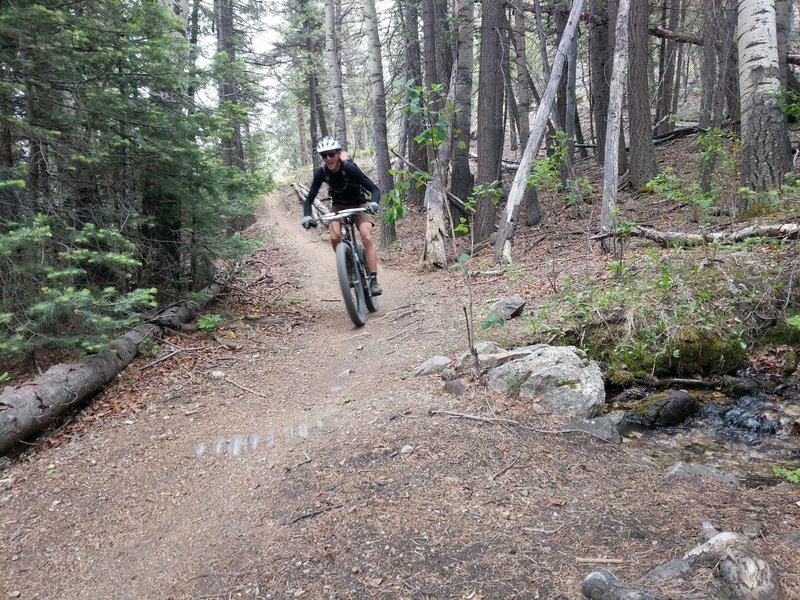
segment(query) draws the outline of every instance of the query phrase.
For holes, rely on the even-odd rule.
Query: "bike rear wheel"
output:
[[[336,261],[338,277],[346,310],[354,324],[359,327],[364,325],[366,320],[366,306],[362,278],[358,268],[355,250],[352,245],[342,241],[336,248]]]
[[[358,248],[358,252],[362,267],[362,284],[363,284],[366,307],[369,312],[376,312],[378,309],[378,296],[372,296],[369,289],[370,282],[366,265],[365,251],[363,246],[359,245]]]

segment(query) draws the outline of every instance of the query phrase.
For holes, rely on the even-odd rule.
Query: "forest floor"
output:
[[[468,291],[464,279],[455,272],[418,273],[424,215],[414,211],[398,224],[398,244],[381,255],[381,306],[362,329],[352,326],[341,303],[332,252],[324,230],[302,231],[300,203],[293,191],[271,193],[248,234],[266,237],[228,293],[205,309],[224,318],[216,333],[171,333],[159,342],[161,354],[139,357],[98,399],[0,471],[0,598],[95,599],[326,598],[577,599],[584,576],[603,566],[627,583],[705,541],[701,523],[709,519],[717,529],[750,533],[753,549],[775,565],[786,598],[800,598],[800,492],[786,482],[736,487],[708,479],[665,479],[665,470],[633,445],[614,446],[582,433],[560,433],[556,417],[527,414],[524,405],[471,388],[460,398],[443,391],[438,376],[415,377],[417,366],[434,355],[458,356],[468,348],[462,307]],[[505,294],[520,293],[532,304],[553,285],[553,277],[607,273],[606,262],[589,237],[599,218],[599,203],[579,218],[575,208],[545,207],[547,218],[539,227],[520,232],[515,241],[520,257],[514,276],[482,276],[473,285],[476,307]],[[714,577],[703,569],[685,581],[654,581],[641,587],[676,598],[715,598]],[[653,212],[636,220],[665,229],[692,229],[673,204],[655,202]],[[497,416],[522,420],[539,431],[491,422]],[[437,409],[486,417],[486,422],[435,414]],[[477,258],[491,263],[491,247]]]

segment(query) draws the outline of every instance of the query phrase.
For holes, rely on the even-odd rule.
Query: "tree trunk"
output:
[[[416,1],[408,2],[398,0],[398,10],[404,15],[403,24],[404,34],[406,42],[404,56],[406,79],[413,85],[417,86],[422,85],[424,81],[422,72],[419,33],[419,15]],[[424,145],[417,143],[415,139],[423,130],[422,112],[410,114],[407,123],[408,157],[410,161],[421,169],[428,170],[428,158]],[[409,190],[408,203],[413,206],[423,207],[425,189],[412,184]]]
[[[326,54],[327,64],[335,106],[334,110],[335,134],[343,149],[348,149],[347,139],[345,105],[343,89],[338,29],[337,25],[335,0],[325,0],[325,26]]]
[[[535,93],[528,68],[527,55],[527,45],[525,31],[525,21],[522,1],[520,0],[514,8],[513,33],[517,79],[519,114],[519,123],[520,145],[524,150],[530,136],[530,124],[531,96]],[[527,226],[533,226],[539,223],[543,216],[541,207],[539,203],[537,190],[533,186],[528,186],[525,191],[523,201],[525,209],[525,222]]]
[[[702,38],[709,43],[704,43],[702,47],[701,76],[702,84],[698,122],[701,128],[710,128],[712,117],[712,109],[717,79],[717,59],[719,35],[718,23],[719,19],[719,9],[720,0],[702,0],[701,6],[702,22]]]
[[[553,103],[569,46],[576,32],[582,6],[584,0],[574,0],[565,30],[558,48],[550,77],[535,116],[530,137],[520,162],[519,168],[513,182],[497,234],[494,258],[497,264],[511,264],[511,245],[520,204],[527,186],[527,179],[534,159],[540,150],[549,116]]]
[[[780,73],[776,35],[776,18],[774,0],[740,0],[738,15],[738,47],[740,74],[742,155],[741,164],[741,186],[758,191],[765,191],[780,186],[784,176],[790,169],[790,149],[786,116],[782,111],[778,98],[780,90]],[[741,194],[740,210],[746,214],[756,208],[752,194]]]
[[[381,46],[375,4],[375,0],[364,0],[364,23],[369,42],[369,57],[371,93],[373,108],[373,123],[377,179],[376,183],[381,190],[382,194],[387,194],[394,184],[390,170],[390,164],[386,124],[387,120],[385,92],[383,74]],[[396,239],[395,223],[382,217],[380,245],[381,249],[387,249]]]
[[[443,141],[439,146],[436,156],[430,161],[428,182],[425,188],[425,204],[428,208],[426,214],[426,233],[424,249],[419,265],[420,270],[426,271],[445,268],[447,264],[445,243],[448,233],[446,228],[445,209],[447,182],[447,173],[446,168],[450,160],[452,133],[452,123],[449,123]],[[447,100],[452,103],[457,73],[457,62],[453,66],[449,85],[450,93]]]
[[[630,180],[634,190],[639,190],[658,173],[658,168],[653,137],[649,95],[648,90],[648,70],[649,54],[647,29],[648,23],[648,6],[642,2],[633,2],[630,14],[629,34],[630,56],[630,68],[628,76],[628,107],[630,134],[629,172]]]
[[[456,72],[455,89],[453,95],[455,103],[455,123],[456,131],[454,135],[455,143],[451,163],[451,192],[463,202],[472,192],[474,180],[469,161],[472,105],[472,75],[474,28],[474,0],[456,0],[454,11],[458,32],[458,43],[456,49]],[[453,217],[457,224],[461,214]]]
[[[304,166],[308,165],[309,161],[309,152],[306,134],[303,108],[298,104],[296,113],[297,119],[298,136],[300,149],[300,163]]]
[[[236,60],[237,52],[234,35],[234,13],[233,0],[216,0],[217,12],[217,51],[227,56],[226,62],[230,64]],[[241,131],[242,123],[235,110],[230,110],[227,125],[228,133],[222,138],[223,158],[225,164],[243,170],[245,169],[244,150]],[[226,103],[235,107],[240,104],[240,99],[237,81],[231,76],[224,76],[219,88],[220,104]]]
[[[316,75],[312,71],[308,76],[309,106],[310,104],[309,117],[309,129],[311,141],[311,150],[310,157],[315,168],[321,164],[320,156],[316,153],[316,149],[319,137],[319,122],[318,107],[315,100],[316,96]]]
[[[608,112],[609,80],[610,71],[607,66],[610,62],[609,35],[607,22],[608,16],[607,6],[605,0],[589,0],[589,12],[591,17],[589,25],[589,36],[591,79],[591,111],[595,131],[596,159],[600,164],[605,157],[606,121]]]
[[[501,30],[504,8],[501,2],[484,3],[481,27],[478,108],[477,120],[478,124],[477,152],[478,156],[476,185],[487,185],[499,180],[503,141],[503,93],[504,87],[502,63],[503,52]],[[488,239],[495,229],[496,207],[484,197],[476,197],[475,216],[473,227],[474,241],[479,242]]]
[[[623,84],[626,76],[628,52],[628,22],[629,0],[619,0],[616,24],[615,46],[611,84],[611,92],[607,120],[606,155],[604,163],[604,189],[601,210],[601,232],[612,232],[616,230],[616,205],[619,161],[615,155],[621,122],[623,95]],[[603,239],[602,247],[604,251],[608,252],[616,250],[616,244],[614,238]]]
[[[6,386],[0,397],[0,451],[0,455],[7,453],[19,443],[29,439],[58,422],[59,418],[80,406],[82,402],[96,394],[130,363],[138,353],[138,344],[154,334],[160,334],[161,328],[155,325],[140,325],[112,344],[110,350],[84,358],[76,363],[56,365],[32,381],[19,387]]]
[[[195,319],[198,310],[221,292],[221,284],[214,284],[199,292],[200,301],[190,301],[182,305],[168,309],[156,316],[152,323],[140,324],[109,344],[105,350],[72,363],[55,365],[38,377],[18,387],[6,386],[0,396],[0,455],[7,453],[20,443],[56,424],[60,418],[72,411],[101,390],[137,356],[139,344],[145,340],[161,334],[162,327],[176,328]]]
[[[433,0],[434,15],[436,26],[436,45],[437,51],[435,56],[437,65],[437,72],[443,83],[449,86],[451,82],[450,78],[453,62],[453,47],[456,43],[451,38],[450,16],[448,13],[448,0]],[[449,87],[446,87],[446,94],[450,93]]]
[[[573,162],[575,157],[576,122],[578,118],[577,108],[576,87],[576,76],[578,53],[577,35],[575,35],[569,49],[569,55],[567,69],[566,85],[565,124],[565,133],[567,137],[568,149],[568,161]]]
[[[531,109],[531,92],[529,88],[528,77],[527,48],[525,30],[525,21],[521,0],[519,0],[514,8],[513,30],[515,53],[515,64],[517,75],[517,86],[518,104],[520,115],[519,131],[520,137],[520,144],[524,149],[530,134],[529,114]]]
[[[437,46],[438,37],[436,32],[439,25],[436,20],[436,13],[435,0],[421,0],[421,15],[422,19],[424,70],[424,81],[428,87],[436,83],[443,83],[442,78],[442,74],[438,72],[437,52],[444,51]]]
[[[781,84],[783,88],[787,87],[788,81],[788,61],[787,63],[789,44],[789,40],[791,32],[791,23],[792,3],[788,0],[775,0],[776,22],[776,31],[779,67],[779,73]]]
[[[739,122],[741,118],[739,84],[738,61],[736,37],[737,33],[737,0],[725,0],[725,6],[726,22],[723,42],[727,50],[725,55],[726,65],[724,69],[724,83],[725,103],[727,107],[727,118],[734,122]]]
[[[659,65],[655,120],[656,126],[653,133],[657,135],[669,132],[674,129],[674,123],[672,119],[672,99],[676,82],[676,70],[677,44],[673,40],[662,38],[659,55]],[[662,14],[660,25],[671,30],[675,30],[678,22],[680,0],[662,0]]]

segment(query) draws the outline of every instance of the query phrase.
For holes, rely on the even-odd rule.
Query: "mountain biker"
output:
[[[330,136],[325,136],[318,143],[317,150],[324,164],[315,170],[312,183],[304,203],[304,215],[302,226],[306,229],[318,226],[312,215],[312,204],[323,182],[327,182],[332,199],[332,211],[337,212],[344,209],[364,206],[371,215],[379,211],[380,190],[342,150],[338,140]],[[381,295],[382,289],[377,282],[377,251],[373,240],[372,231],[374,224],[371,218],[364,212],[354,216],[364,249],[366,262],[370,273],[370,291],[373,296]],[[335,250],[341,239],[341,222],[332,220],[329,225],[331,243]],[[362,187],[371,193],[371,201],[367,202],[362,192]]]

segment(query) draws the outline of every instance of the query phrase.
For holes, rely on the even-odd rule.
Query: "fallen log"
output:
[[[331,212],[329,208],[316,196],[312,204],[312,216],[318,221],[320,220],[320,216]],[[298,183],[294,183],[293,186],[301,203],[303,203],[308,194],[308,188],[302,184]]]
[[[10,452],[21,443],[30,439],[58,423],[61,419],[100,391],[132,362],[139,352],[139,346],[143,341],[161,334],[164,327],[179,329],[184,324],[194,319],[198,310],[222,291],[222,285],[216,283],[201,291],[198,300],[169,308],[133,328],[119,338],[109,343],[105,350],[71,363],[64,363],[52,366],[43,374],[19,386],[6,386],[0,395],[0,456]]]
[[[30,438],[55,423],[64,415],[101,390],[137,356],[139,343],[161,332],[161,328],[153,324],[141,324],[110,344],[107,350],[84,358],[76,362],[55,365],[41,375],[19,387],[7,386],[0,396],[0,455],[7,453],[20,442]]]
[[[632,235],[652,241],[663,247],[677,246],[684,247],[694,247],[712,243],[737,243],[749,238],[766,237],[792,239],[797,239],[800,232],[800,224],[794,223],[772,224],[748,226],[736,231],[726,232],[713,232],[705,234],[682,233],[656,230],[651,228],[640,226],[633,226],[626,235]],[[592,240],[598,240],[613,236],[613,233],[605,232],[591,237]]]

